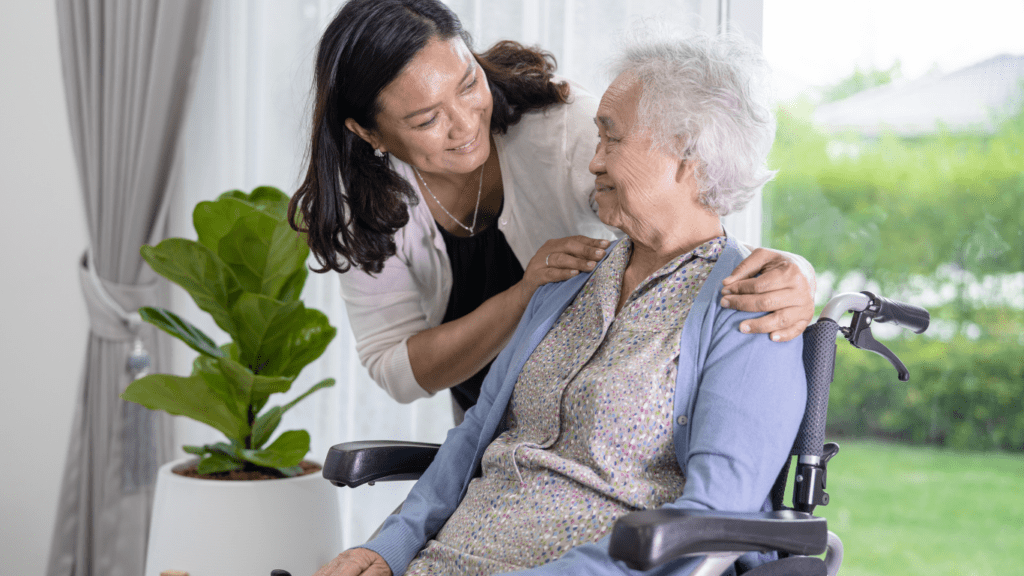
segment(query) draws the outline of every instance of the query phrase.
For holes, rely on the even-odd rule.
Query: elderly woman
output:
[[[764,61],[740,40],[700,37],[682,41],[643,41],[626,50],[617,67],[618,75],[602,98],[595,119],[601,139],[589,168],[595,175],[600,219],[626,232],[592,273],[538,289],[510,342],[486,376],[479,402],[450,434],[430,468],[412,490],[401,512],[388,518],[376,539],[340,555],[318,574],[486,574],[521,571],[537,574],[622,574],[630,571],[608,557],[606,536],[617,518],[633,510],[667,507],[745,511],[760,510],[795,437],[806,399],[800,340],[773,345],[767,336],[741,334],[737,325],[753,315],[720,307],[721,281],[743,260],[743,247],[724,233],[719,216],[742,207],[753,191],[772,176],[763,166],[774,135],[774,121],[755,87]],[[684,558],[657,569],[655,573],[688,574],[698,560]]]

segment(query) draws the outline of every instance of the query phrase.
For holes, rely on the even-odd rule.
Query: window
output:
[[[819,2],[767,0],[764,12],[764,50],[774,69],[780,101],[779,128],[771,163],[780,175],[764,189],[764,237],[767,245],[804,254],[819,273],[819,305],[832,293],[868,290],[928,307],[934,321],[924,336],[911,336],[877,325],[873,333],[907,363],[912,380],[901,384],[887,361],[841,343],[830,413],[830,432],[844,448],[833,462],[829,488],[833,505],[819,509],[847,545],[844,572],[863,574],[997,574],[1016,562],[1014,550],[1022,540],[1009,541],[1002,531],[1024,512],[1024,497],[1010,494],[1020,477],[1024,444],[1024,364],[1020,353],[1024,323],[1024,135],[1024,41],[1017,30],[1024,8],[1019,2],[927,3],[904,1]]]

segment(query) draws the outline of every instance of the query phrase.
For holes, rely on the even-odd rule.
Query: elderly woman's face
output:
[[[599,129],[600,141],[589,168],[596,177],[595,199],[599,208],[598,217],[605,223],[618,228],[636,240],[645,240],[670,226],[669,217],[677,213],[680,203],[687,201],[680,194],[685,175],[680,160],[652,146],[652,139],[637,126],[636,113],[641,93],[641,84],[625,74],[617,77],[602,97],[595,121]]]

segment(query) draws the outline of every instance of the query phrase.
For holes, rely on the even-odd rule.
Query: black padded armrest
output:
[[[697,510],[663,509],[631,513],[619,518],[613,527],[609,552],[612,557],[623,561],[632,569],[647,570],[681,556],[719,552],[741,552],[778,550],[792,554],[815,555],[825,552],[827,543],[827,524],[825,519],[790,510],[769,512],[737,513]]]
[[[383,481],[414,480],[419,478],[430,465],[440,446],[436,444],[413,442],[385,441],[360,441],[339,444],[332,446],[327,455],[323,468],[323,477],[336,486],[356,487],[369,482]]]

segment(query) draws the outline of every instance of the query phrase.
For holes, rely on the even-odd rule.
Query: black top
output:
[[[438,224],[452,268],[453,280],[451,293],[442,323],[458,319],[473,311],[489,298],[506,290],[522,279],[524,272],[503,234],[494,224],[471,237],[456,237]],[[478,401],[482,381],[490,367],[490,362],[484,368],[451,390],[452,395],[464,412]]]

